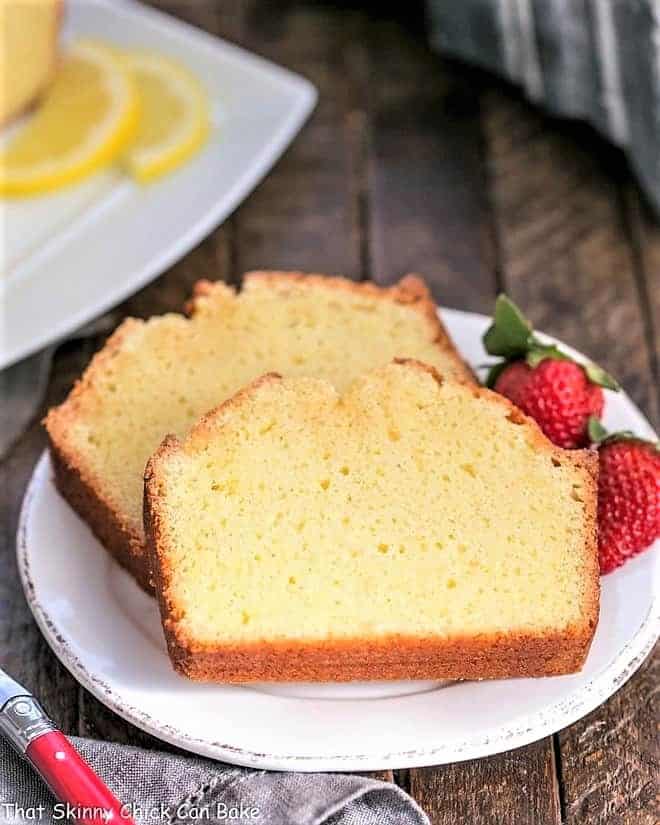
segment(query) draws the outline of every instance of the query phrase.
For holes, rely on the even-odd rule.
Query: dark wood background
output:
[[[249,268],[299,268],[389,283],[411,269],[426,275],[440,304],[489,313],[497,290],[506,289],[541,329],[565,339],[614,373],[657,428],[660,418],[660,229],[652,220],[621,153],[605,144],[587,127],[550,120],[525,104],[515,91],[466,66],[443,61],[426,48],[423,6],[414,0],[401,3],[396,17],[377,4],[228,0],[156,0],[154,5],[302,73],[319,88],[320,100],[312,119],[275,169],[230,219],[169,271],[116,310],[115,319],[179,309],[199,277],[235,281]],[[403,786],[419,801],[435,825],[557,825],[654,825],[660,821],[657,706],[660,658],[656,653],[628,683],[599,709],[561,733],[524,748],[480,761],[378,774]],[[18,585],[14,556],[14,533],[23,490],[46,440],[36,420],[0,467],[2,577],[0,581],[0,661],[38,695],[60,725],[68,732],[157,747],[162,745],[116,717],[83,690],[54,658],[35,626]],[[59,403],[102,340],[98,338],[62,344],[55,361],[47,404]]]

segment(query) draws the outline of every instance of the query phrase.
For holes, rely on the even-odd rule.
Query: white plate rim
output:
[[[82,686],[111,710],[140,729],[168,743],[216,760],[253,768],[307,772],[334,770],[376,770],[444,764],[489,756],[530,744],[568,727],[601,705],[626,683],[644,662],[660,636],[660,594],[655,593],[644,619],[635,633],[601,672],[571,695],[522,718],[518,725],[487,736],[474,736],[448,746],[402,751],[383,750],[379,753],[350,753],[330,754],[320,757],[313,755],[259,752],[229,743],[219,743],[193,737],[170,724],[161,723],[139,709],[121,700],[110,685],[89,671],[72,650],[72,641],[63,635],[39,598],[30,567],[29,532],[33,502],[50,469],[50,456],[45,449],[35,466],[22,503],[17,532],[17,559],[20,578],[28,605],[45,639],[59,660]],[[443,308],[441,315],[459,320],[463,317],[484,322],[490,319],[481,314]],[[650,433],[654,432],[645,417],[623,390],[623,394]],[[548,335],[546,340],[561,344],[564,350],[585,360],[577,351]]]
[[[48,345],[56,343],[95,317],[107,311],[142,288],[175,263],[200,242],[240,205],[278,160],[300,130],[316,105],[318,94],[316,87],[306,78],[219,37],[213,35],[171,15],[133,0],[94,0],[95,4],[111,11],[117,16],[128,15],[149,20],[152,25],[165,31],[174,30],[213,46],[221,43],[224,52],[266,70],[275,78],[297,89],[298,98],[279,128],[264,145],[260,154],[228,194],[216,201],[203,218],[192,225],[159,255],[155,256],[135,274],[129,283],[107,293],[93,304],[48,326],[41,335],[17,345],[3,344],[0,348],[0,370],[10,366]],[[9,292],[13,281],[0,279],[0,298]]]

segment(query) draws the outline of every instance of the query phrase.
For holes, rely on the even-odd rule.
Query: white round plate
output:
[[[159,738],[196,753],[232,763],[269,769],[308,771],[333,770],[368,770],[422,766],[482,757],[530,743],[572,723],[602,703],[630,677],[650,651],[660,631],[659,544],[602,580],[601,619],[583,672],[563,677],[458,683],[410,682],[337,685],[206,685],[192,683],[174,673],[169,662],[155,604],[109,556],[55,490],[48,455],[41,456],[24,500],[18,535],[18,561],[25,594],[39,626],[57,656],[83,686],[122,717]],[[474,366],[485,360],[480,340],[488,318],[447,310],[442,316],[459,349]],[[646,420],[624,394],[607,393],[606,423],[610,428],[631,429],[642,436],[655,437]]]

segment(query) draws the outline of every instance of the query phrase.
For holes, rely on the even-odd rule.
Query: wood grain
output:
[[[562,338],[612,372],[646,413],[657,422],[657,400],[651,369],[650,355],[643,336],[644,322],[634,268],[633,255],[623,215],[621,190],[617,175],[626,174],[622,154],[605,144],[586,128],[556,123],[549,129],[543,116],[511,94],[495,89],[484,100],[484,120],[487,137],[491,186],[503,280],[506,288],[538,328]]]
[[[477,761],[411,771],[410,792],[428,814],[432,825],[455,825],[460,822],[475,825],[547,825],[561,822],[556,784],[553,748],[542,742],[497,756]]]
[[[363,21],[358,14],[341,12],[321,5],[245,3],[244,26],[239,43],[300,73],[314,83],[319,93],[318,105],[302,132],[272,172],[238,211],[236,217],[236,268],[240,273],[253,269],[297,269],[341,274],[359,280],[367,276],[362,253],[361,196],[362,165],[364,161],[364,117],[360,109],[362,51],[358,37]],[[392,770],[362,773],[384,781],[393,781]]]
[[[492,241],[492,217],[484,184],[486,172],[480,106],[480,74],[442,61],[426,47],[423,20],[377,18],[369,25],[370,67],[369,81],[368,226],[370,235],[369,254],[374,279],[388,284],[410,270],[422,273],[432,286],[436,299],[443,305],[478,311],[490,311],[496,290],[495,252]],[[386,59],[389,71],[379,69]]]
[[[629,183],[625,188],[625,205],[640,296],[640,303],[645,325],[646,338],[650,354],[652,375],[655,386],[657,406],[660,407],[660,224],[653,216],[635,184]]]
[[[559,734],[567,825],[656,825],[660,820],[660,766],[658,736],[658,696],[660,689],[660,648],[657,648],[638,673],[606,703],[586,717]]]
[[[355,172],[360,160],[361,118],[355,114],[354,68],[348,47],[361,20],[349,11],[344,13],[321,4],[304,5],[292,3],[277,4],[246,2],[245,26],[240,43],[297,71],[314,83],[319,93],[318,105],[307,125],[275,168],[237,212],[236,266],[241,272],[253,269],[297,269],[342,274],[357,279],[362,278],[358,218],[358,195]]]

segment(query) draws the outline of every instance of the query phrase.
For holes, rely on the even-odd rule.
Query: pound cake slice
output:
[[[145,478],[145,519],[165,634],[175,670],[195,680],[227,682],[312,680],[447,679],[553,675],[573,672],[582,666],[597,623],[599,594],[595,520],[597,459],[591,452],[556,448],[534,423],[502,397],[483,389],[442,378],[432,368],[414,361],[398,361],[359,377],[341,396],[326,380],[266,375],[203,418],[183,441],[168,436],[149,462]]]
[[[126,319],[94,359],[65,402],[49,412],[46,421],[58,488],[116,559],[131,572],[145,589],[150,590],[150,575],[142,525],[143,476],[147,460],[168,432],[181,436],[203,414],[264,373],[275,370],[286,375],[306,375],[326,378],[340,389],[365,370],[386,364],[395,356],[417,357],[458,378],[473,380],[438,319],[435,306],[421,278],[409,276],[391,288],[316,275],[271,272],[247,274],[240,294],[222,283],[199,282],[189,309],[190,319],[174,313],[146,321]]]

